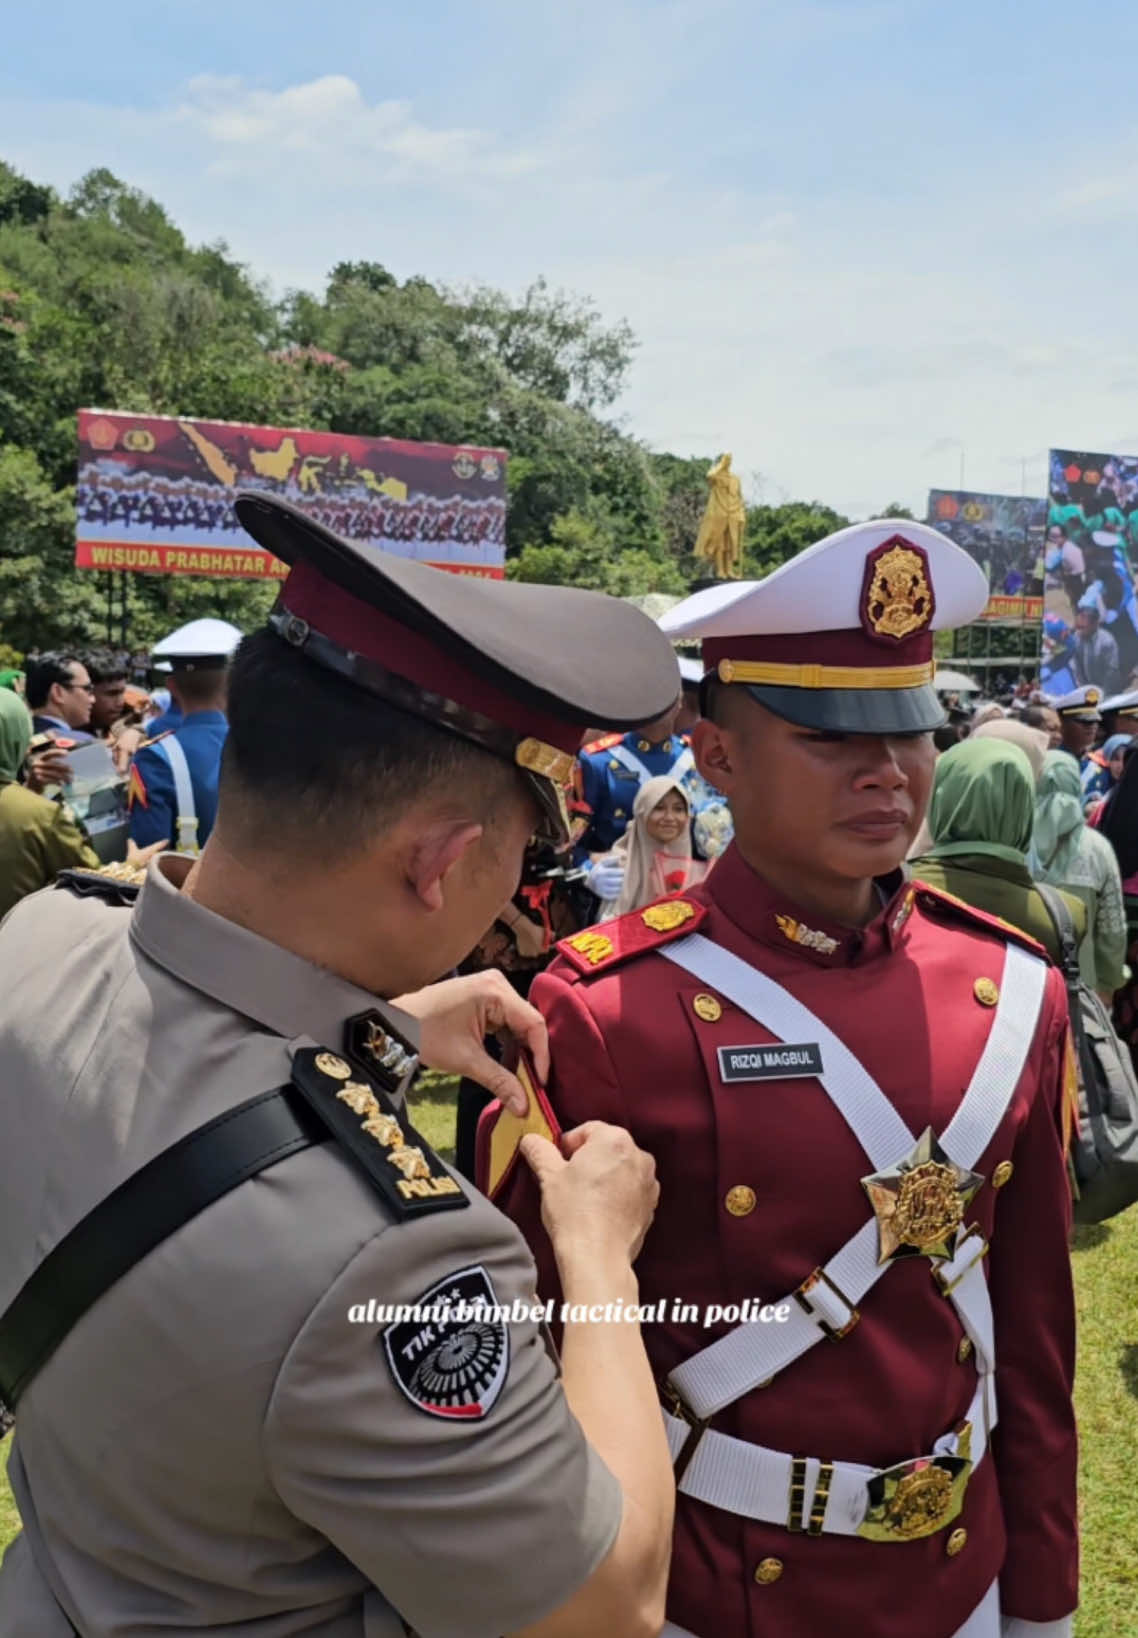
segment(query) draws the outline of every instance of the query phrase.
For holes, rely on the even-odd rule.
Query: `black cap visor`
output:
[[[874,735],[901,735],[928,732],[944,724],[948,717],[933,687],[930,683],[907,689],[814,689],[741,684],[756,701],[777,716],[798,726],[829,732]]]

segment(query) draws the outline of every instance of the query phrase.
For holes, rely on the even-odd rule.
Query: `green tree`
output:
[[[767,575],[810,545],[849,524],[850,520],[822,503],[793,501],[776,507],[756,506],[748,510],[744,550],[743,576],[755,578]]]

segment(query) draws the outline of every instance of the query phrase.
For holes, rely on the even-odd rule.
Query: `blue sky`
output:
[[[8,8],[0,64],[0,157],[63,188],[100,163],[157,196],[194,240],[220,238],[276,288],[319,285],[335,260],[372,256],[399,273],[523,288],[536,275],[592,296],[608,318],[629,317],[641,343],[619,416],[654,447],[710,456],[730,447],[753,499],[819,498],[857,517],[897,498],[918,509],[930,485],[969,488],[1042,492],[1048,446],[1138,452],[1138,341],[1132,320],[1138,245],[1138,115],[1134,95],[1138,8],[1113,0],[1088,8],[931,0],[581,0],[412,5],[197,0],[193,6],[56,2],[50,9]]]

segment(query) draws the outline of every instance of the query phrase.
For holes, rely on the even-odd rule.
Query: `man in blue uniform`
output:
[[[1094,744],[1101,721],[1100,706],[1102,691],[1095,686],[1083,686],[1061,696],[1051,698],[1050,703],[1059,718],[1062,738],[1060,747],[1075,757],[1082,771],[1085,766],[1088,754]]]
[[[181,724],[144,742],[135,754],[130,783],[130,835],[139,847],[165,840],[179,853],[196,854],[209,836],[215,819],[221,756],[227,733],[225,710],[227,663],[241,634],[226,622],[211,619],[191,622],[162,641],[154,651],[155,657],[171,662],[170,689],[182,712]]]

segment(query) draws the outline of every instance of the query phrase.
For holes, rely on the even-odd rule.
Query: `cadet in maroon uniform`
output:
[[[1063,1128],[1072,1071],[1062,982],[1035,945],[1014,930],[903,876],[900,867],[927,803],[940,707],[932,687],[932,631],[974,619],[987,597],[982,573],[947,539],[920,525],[873,521],[829,537],[758,584],[729,584],[697,594],[664,620],[669,633],[703,639],[705,719],[693,730],[699,772],[729,797],[737,839],[700,888],[570,939],[531,995],[549,1021],[554,1066],[545,1114],[564,1129],[594,1118],[623,1123],[656,1158],[662,1202],[637,1266],[641,1302],[668,1306],[645,1336],[660,1383],[679,1492],[667,1631],[705,1638],[815,1638],[828,1632],[885,1638],[1068,1638],[1077,1597],[1076,1440],[1071,1398],[1074,1346]],[[545,1295],[556,1294],[534,1188],[506,1119],[484,1131],[485,1177],[536,1247]]]

